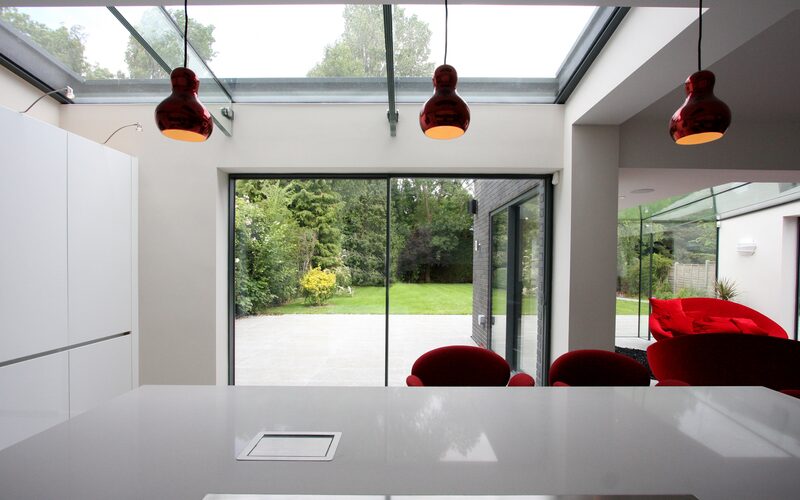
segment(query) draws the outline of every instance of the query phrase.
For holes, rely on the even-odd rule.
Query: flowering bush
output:
[[[336,289],[336,276],[333,272],[315,267],[310,270],[301,278],[300,283],[307,304],[322,305],[333,296]]]

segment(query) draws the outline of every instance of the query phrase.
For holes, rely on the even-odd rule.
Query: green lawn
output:
[[[390,287],[391,314],[419,314],[472,315],[472,284],[414,284],[398,283]],[[381,287],[355,287],[353,296],[335,296],[328,305],[316,307],[305,305],[302,299],[296,299],[284,305],[267,309],[262,313],[271,315],[284,314],[383,314],[385,310],[385,289]],[[637,303],[633,301],[616,300],[616,315],[634,315],[638,313]],[[532,310],[535,306],[535,301],[526,301]],[[641,311],[646,312],[646,302]]]
[[[638,305],[636,301],[625,300],[621,300],[617,297],[616,304],[616,315],[635,315],[639,313],[639,309]],[[648,312],[648,301],[644,300],[642,303],[641,311],[645,316]]]
[[[400,283],[390,286],[390,314],[427,314],[468,315],[472,313],[472,284],[412,284]],[[268,309],[263,313],[270,314],[383,314],[385,310],[385,287],[354,287],[353,296],[335,296],[328,305],[318,307],[306,306],[302,299],[296,299],[285,305]]]

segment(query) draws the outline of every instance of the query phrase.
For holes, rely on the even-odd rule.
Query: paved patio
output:
[[[247,317],[236,321],[236,384],[241,385],[311,385],[384,386],[385,319],[383,315],[281,315]],[[469,336],[471,331],[471,315],[396,315],[390,316],[389,367],[389,385],[396,386],[403,385],[413,363],[423,352],[445,345],[476,345]]]
[[[315,385],[360,386],[384,386],[385,319],[383,315],[265,315],[236,319],[236,385],[311,386]],[[424,352],[445,345],[477,345],[471,338],[471,315],[395,315],[389,317],[389,386],[403,386],[414,361]],[[636,316],[617,316],[617,332],[626,334],[616,339],[619,346],[645,349],[650,342],[636,338]]]

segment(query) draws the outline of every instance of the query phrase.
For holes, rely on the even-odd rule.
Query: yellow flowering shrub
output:
[[[333,296],[336,289],[336,277],[335,273],[327,270],[322,270],[318,266],[309,270],[300,280],[301,287],[307,304],[322,305]]]

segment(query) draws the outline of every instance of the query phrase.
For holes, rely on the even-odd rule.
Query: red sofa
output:
[[[661,300],[650,298],[651,312],[649,319],[649,329],[654,338],[658,340],[689,334],[708,333],[741,333],[774,337],[786,339],[788,335],[782,327],[766,316],[748,307],[734,302],[711,298],[692,298]]]

